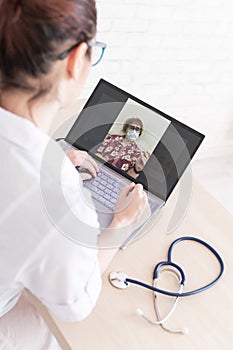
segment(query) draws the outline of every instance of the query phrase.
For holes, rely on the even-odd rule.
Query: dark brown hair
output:
[[[56,60],[61,51],[68,48],[76,43],[86,42],[94,37],[96,33],[96,9],[94,0],[0,0],[0,90],[8,89],[12,87],[31,90],[33,88],[29,82],[31,78],[38,78],[49,73],[51,68],[52,62]],[[67,41],[68,47],[64,47]]]
[[[128,127],[133,124],[135,123],[139,125],[141,129],[140,132],[139,136],[141,136],[141,135],[143,131],[143,125],[142,121],[138,118],[137,118],[131,117],[133,118],[128,118],[125,122],[122,129],[123,132],[126,133]]]

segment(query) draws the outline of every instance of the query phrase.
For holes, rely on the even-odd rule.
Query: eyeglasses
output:
[[[138,132],[142,131],[140,130],[142,129],[138,126],[130,125],[127,127],[131,130],[134,130]]]
[[[95,42],[88,42],[88,48],[89,46],[92,50],[91,54],[92,66],[94,66],[98,64],[102,59],[105,50],[107,45],[106,44],[102,42],[97,41]]]
[[[94,66],[98,64],[101,60],[104,54],[105,48],[106,50],[106,45],[105,43],[96,41],[97,42],[88,41],[87,44],[90,49],[91,47],[91,58],[92,66]],[[77,47],[79,44],[80,46],[80,42],[75,44],[69,49],[60,54],[58,57],[59,60],[63,60],[69,55],[71,51]]]

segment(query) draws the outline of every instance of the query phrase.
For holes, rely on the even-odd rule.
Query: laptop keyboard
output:
[[[94,199],[103,204],[107,207],[112,210],[114,210],[119,194],[122,188],[125,184],[109,172],[111,171],[107,171],[102,167],[96,177],[90,180],[88,180],[84,181],[84,186],[90,190],[92,194],[93,199]]]

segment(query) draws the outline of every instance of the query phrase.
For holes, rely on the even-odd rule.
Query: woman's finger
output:
[[[81,167],[87,169],[93,177],[95,177],[99,171],[97,163],[94,160],[87,152],[83,151],[74,150],[70,150],[66,152],[67,156],[69,157],[71,161],[75,166],[76,167]]]
[[[136,184],[132,193],[135,194],[140,194],[144,193],[144,190],[142,185],[141,184],[137,184],[137,186]]]
[[[81,172],[80,175],[83,180],[84,181],[89,180],[93,177],[91,175],[87,173]]]
[[[96,177],[97,173],[96,169],[93,165],[88,159],[84,159],[82,163],[81,167],[89,171],[90,174],[94,177]]]
[[[135,185],[135,184],[133,181],[131,184],[126,186],[122,188],[120,195],[123,197],[127,197],[129,194],[134,189]]]
[[[81,151],[83,156],[83,160],[85,160],[91,163],[91,164],[95,169],[96,173],[100,172],[99,171],[99,168],[95,160],[86,152]]]
[[[89,154],[90,160],[97,173],[99,172],[99,168],[97,163]]]

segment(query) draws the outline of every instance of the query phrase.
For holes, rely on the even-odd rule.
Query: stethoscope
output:
[[[122,272],[111,272],[109,276],[109,280],[113,286],[120,289],[124,289],[128,287],[132,284],[138,285],[153,291],[154,295],[153,294],[155,313],[158,321],[153,321],[146,317],[141,309],[137,309],[137,315],[138,315],[150,323],[154,325],[159,325],[165,330],[172,333],[177,333],[188,334],[188,328],[176,329],[171,329],[164,324],[170,317],[174,312],[180,297],[185,297],[194,295],[202,292],[208,289],[213,286],[219,281],[223,274],[224,270],[224,265],[223,261],[221,257],[215,249],[206,242],[194,237],[181,237],[175,240],[169,247],[167,261],[163,261],[157,264],[154,269],[153,274],[153,286],[147,284],[133,279],[128,278],[126,274]],[[193,241],[198,243],[206,247],[216,258],[220,266],[220,271],[217,277],[211,282],[197,289],[185,292],[183,292],[184,287],[185,283],[185,274],[183,270],[179,265],[175,264],[172,260],[172,253],[175,246],[182,241]],[[166,290],[160,289],[157,286],[159,275],[159,273],[163,273],[164,271],[172,273],[176,278],[179,282],[179,288],[178,292],[171,292]],[[163,317],[161,317],[158,306],[157,297],[157,293],[169,296],[175,298],[173,302],[172,306],[169,312]]]

